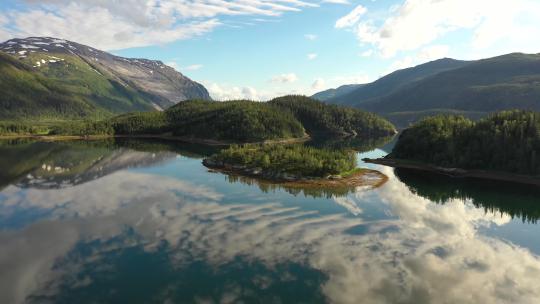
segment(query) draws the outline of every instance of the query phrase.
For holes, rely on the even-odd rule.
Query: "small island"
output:
[[[208,168],[222,172],[257,178],[272,183],[285,185],[289,187],[313,187],[336,188],[366,186],[375,188],[383,184],[388,180],[386,176],[377,171],[357,167],[356,155],[353,151],[345,150],[337,150],[319,149],[302,145],[233,145],[217,154],[203,160],[203,164]]]
[[[427,118],[402,132],[393,151],[386,158],[364,161],[400,168],[405,168],[433,172],[450,176],[487,179],[536,185],[540,186],[540,161],[538,153],[540,153],[540,113],[528,111],[520,111],[516,110],[497,113],[479,121],[475,122],[461,116],[439,116]]]

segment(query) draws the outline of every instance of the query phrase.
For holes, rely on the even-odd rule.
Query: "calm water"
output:
[[[336,193],[283,189],[209,172],[201,164],[202,157],[214,151],[202,147],[158,142],[109,142],[86,143],[0,142],[0,303],[421,303],[540,303],[540,192],[534,188],[505,184],[440,178],[377,166],[370,166],[389,176],[389,181],[377,190],[360,188]],[[372,157],[386,155],[385,146],[360,155]]]

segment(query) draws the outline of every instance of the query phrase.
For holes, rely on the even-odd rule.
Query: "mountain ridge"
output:
[[[438,73],[467,65],[470,62],[448,58],[443,58],[432,61],[413,67],[398,70],[386,75],[371,83],[365,84],[354,90],[345,94],[326,100],[330,103],[349,105],[353,105],[353,101],[362,100],[362,102],[378,97],[382,95],[386,95],[396,91],[416,81],[429,77]]]

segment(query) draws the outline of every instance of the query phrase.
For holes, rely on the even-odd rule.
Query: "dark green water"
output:
[[[0,303],[540,303],[540,193],[539,189],[508,184],[451,179],[370,165],[388,176],[390,181],[376,190],[360,188],[336,193],[285,189],[262,185],[252,180],[232,178],[206,170],[201,164],[202,157],[215,151],[204,147],[160,142],[103,142],[45,143],[21,141],[0,142]],[[388,153],[380,148],[358,155],[376,157]]]

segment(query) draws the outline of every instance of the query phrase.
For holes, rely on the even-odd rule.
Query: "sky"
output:
[[[122,56],[160,60],[207,87],[214,99],[220,100],[240,98],[263,100],[287,94],[310,94],[345,84],[370,82],[393,71],[445,57],[467,60],[485,58],[513,52],[540,53],[540,0],[265,0],[77,0],[0,0],[0,40],[4,41],[14,37],[47,36],[66,39],[84,44]]]

